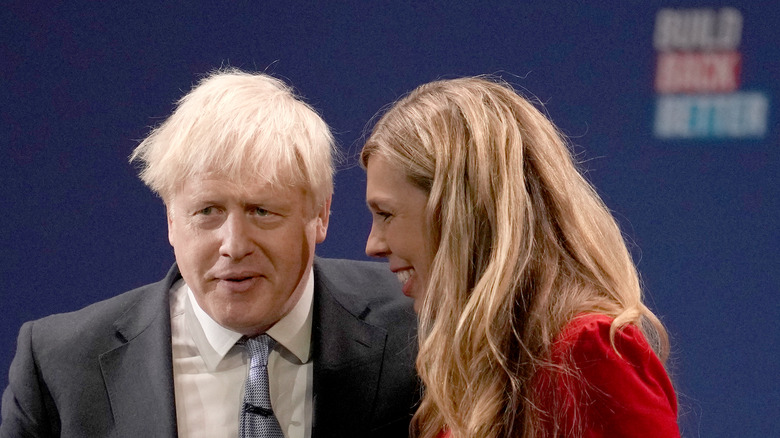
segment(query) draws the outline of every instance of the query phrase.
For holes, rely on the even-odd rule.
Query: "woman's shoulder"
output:
[[[615,332],[614,345],[610,334],[614,318],[606,314],[592,313],[585,313],[576,316],[567,323],[556,338],[554,345],[554,356],[563,354],[570,355],[574,353],[573,359],[580,357],[584,359],[603,357],[622,356],[628,353],[632,358],[638,354],[640,356],[655,355],[641,330],[635,324],[629,323],[622,326]]]
[[[553,361],[567,363],[580,372],[590,383],[602,386],[619,388],[627,383],[626,380],[640,381],[654,375],[654,380],[662,380],[664,389],[670,388],[667,375],[663,365],[638,326],[628,323],[618,328],[613,339],[610,335],[614,318],[608,315],[591,313],[578,315],[567,324],[556,339],[553,348]]]
[[[610,332],[614,319],[608,315],[598,314],[582,314],[572,319],[564,328],[555,341],[553,357],[554,361],[567,364],[567,368],[575,370],[584,390],[575,405],[591,406],[590,418],[595,424],[620,436],[635,436],[628,432],[644,431],[664,431],[659,436],[678,436],[676,429],[677,404],[674,389],[663,365],[652,349],[638,326],[629,323],[619,328],[611,340]]]

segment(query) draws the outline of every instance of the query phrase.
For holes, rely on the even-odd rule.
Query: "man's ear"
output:
[[[327,234],[332,196],[328,196],[326,200],[322,204],[319,208],[316,219],[317,223],[316,224],[316,243],[321,243],[326,239]]]
[[[166,213],[168,228],[168,239],[171,246],[175,246],[174,243],[173,222],[173,214],[172,207],[167,202],[165,205],[166,209]]]

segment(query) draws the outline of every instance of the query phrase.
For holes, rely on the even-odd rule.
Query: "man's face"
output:
[[[305,279],[313,260],[315,244],[325,240],[329,217],[330,199],[321,206],[316,207],[304,189],[289,187],[273,187],[261,181],[240,185],[219,178],[195,177],[185,183],[168,203],[169,240],[174,249],[176,259],[183,277],[191,289],[200,307],[222,326],[249,336],[264,332],[290,311],[298,301],[303,289]]]

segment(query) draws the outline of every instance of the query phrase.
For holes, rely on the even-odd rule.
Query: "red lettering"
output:
[[[690,52],[686,53],[674,52],[664,52],[659,54],[656,74],[655,89],[657,93],[725,93],[737,90],[740,84],[741,64],[741,55],[735,51],[725,52]]]

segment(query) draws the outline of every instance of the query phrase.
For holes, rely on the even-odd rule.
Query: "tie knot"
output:
[[[261,366],[266,367],[270,350],[274,348],[275,342],[270,336],[264,333],[255,337],[246,339],[245,347],[250,358],[250,366],[252,367]]]

